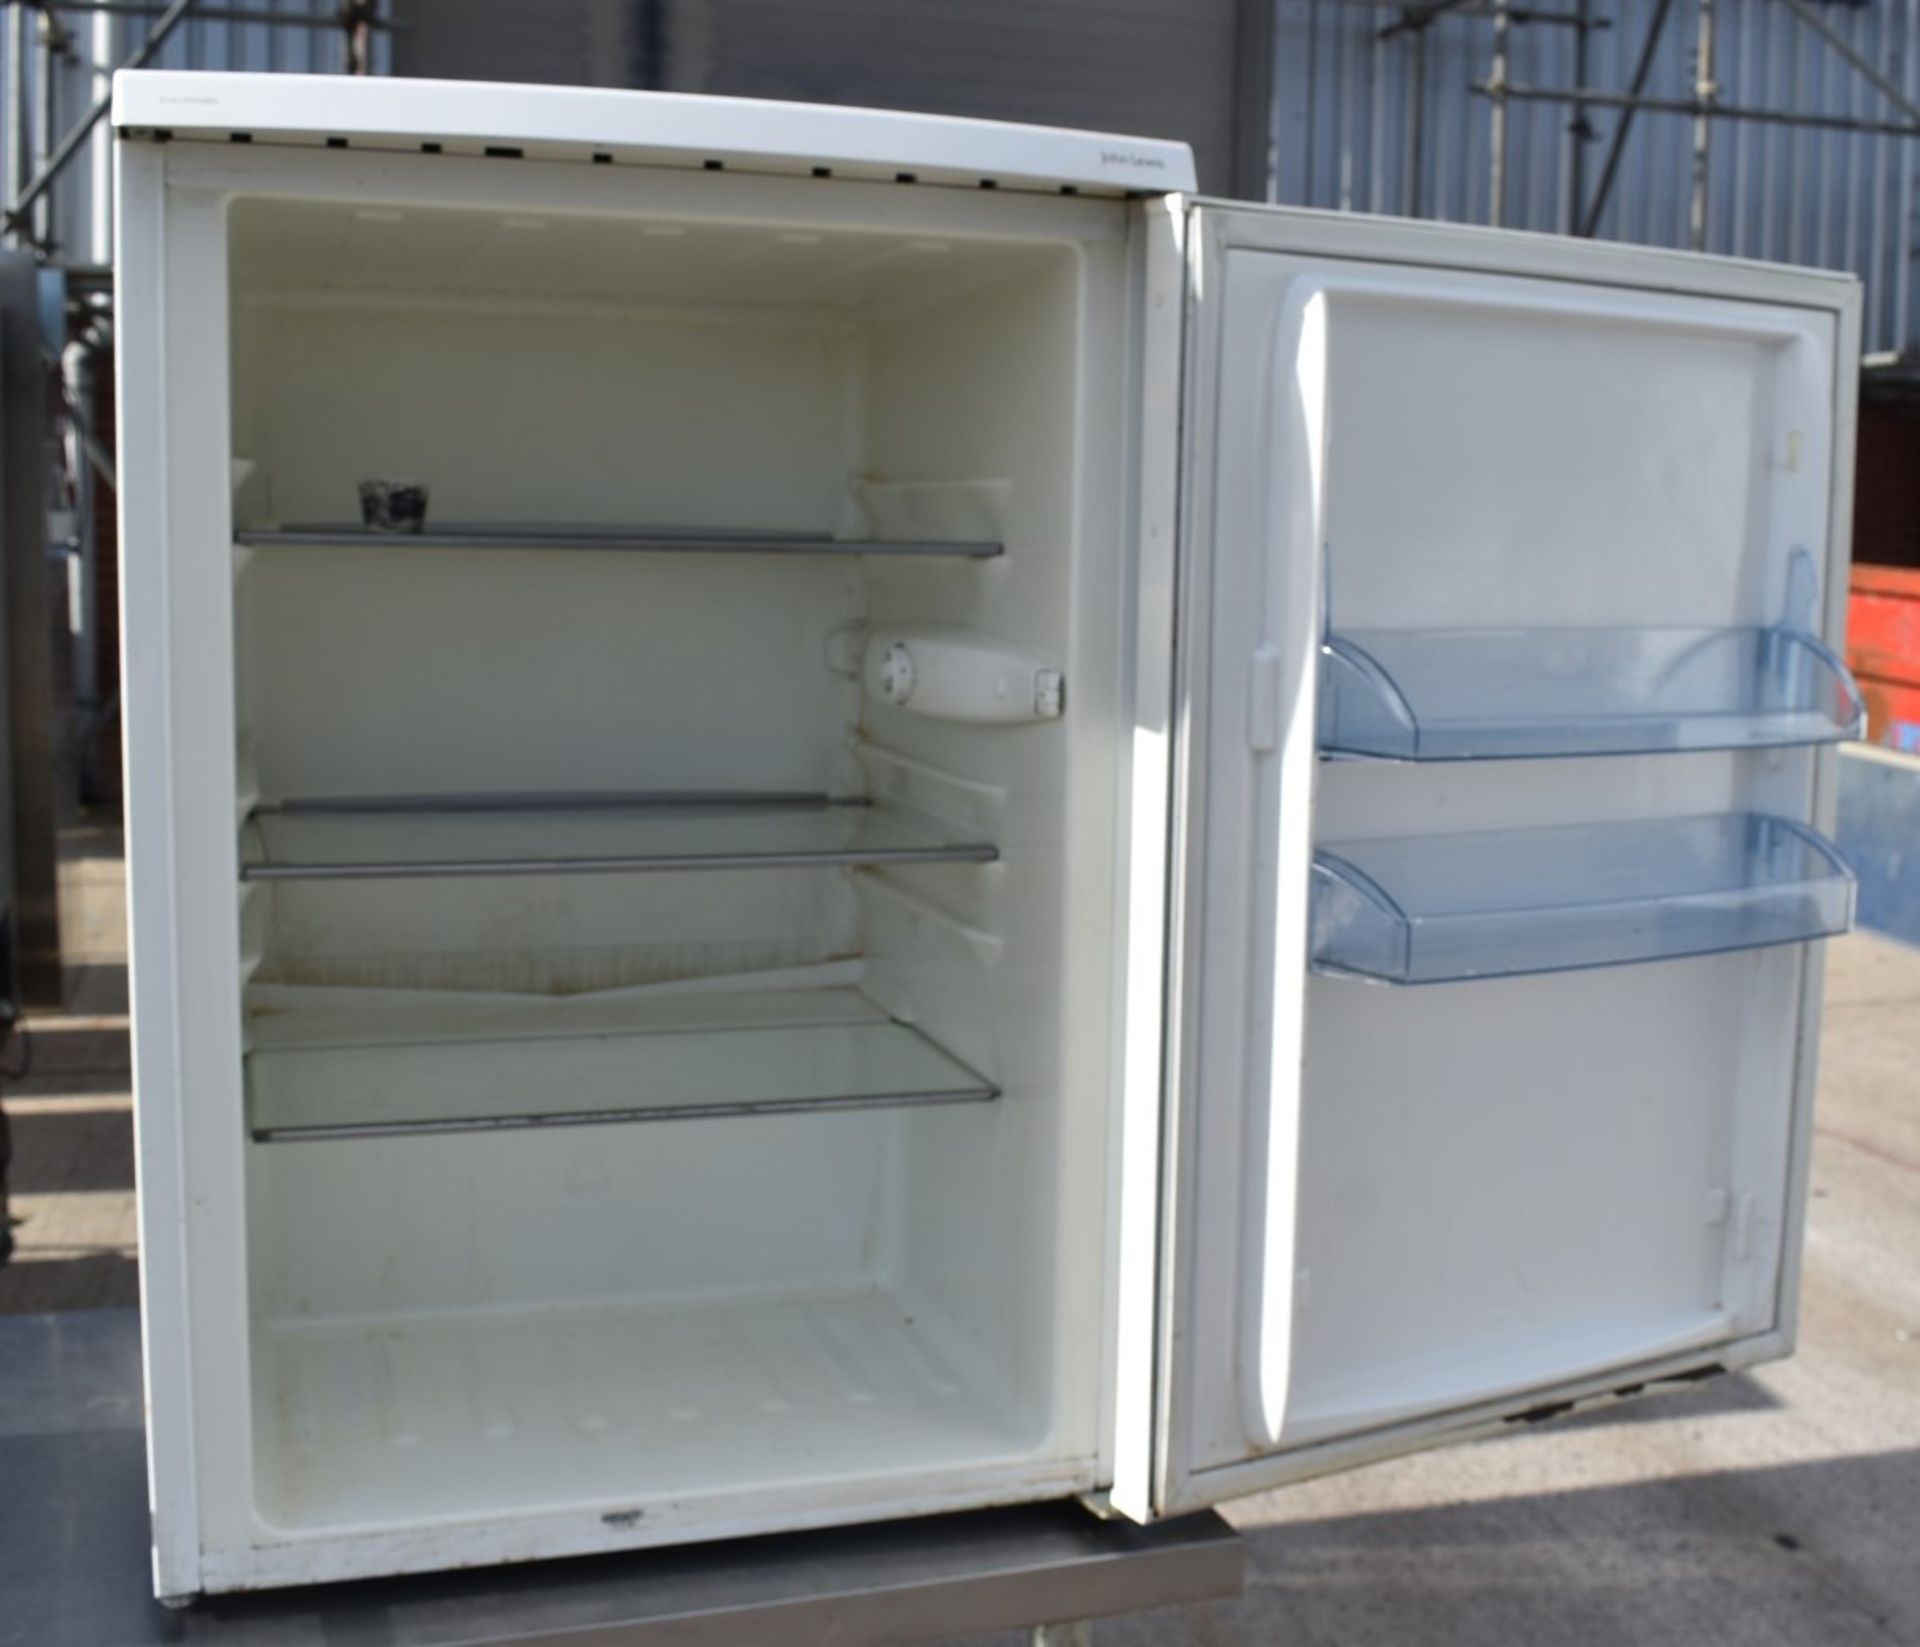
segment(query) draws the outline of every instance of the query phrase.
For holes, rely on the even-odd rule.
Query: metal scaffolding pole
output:
[[[24,4],[11,3],[6,6],[6,31],[8,58],[6,69],[4,122],[6,144],[10,162],[6,187],[9,196],[21,194],[32,174],[32,146],[28,94],[31,54],[28,9]]]
[[[1609,24],[1591,17],[1591,0],[1580,0],[1577,12],[1552,14],[1576,27],[1572,86],[1559,88],[1516,83],[1512,77],[1511,28],[1532,17],[1521,9],[1493,0],[1493,46],[1490,73],[1469,90],[1489,100],[1490,192],[1487,221],[1497,226],[1506,222],[1512,103],[1526,102],[1570,105],[1569,233],[1594,236],[1610,201],[1636,115],[1642,112],[1681,115],[1691,118],[1689,245],[1703,251],[1710,240],[1713,122],[1723,120],[1874,136],[1920,136],[1920,103],[1834,29],[1807,0],[1781,0],[1788,11],[1904,117],[1900,120],[1874,119],[1723,102],[1716,69],[1718,0],[1696,0],[1697,26],[1691,97],[1651,97],[1646,91],[1673,7],[1673,0],[1656,0],[1626,92],[1591,86],[1587,30]],[[1586,199],[1586,143],[1593,135],[1587,114],[1594,108],[1620,111],[1591,199]],[[1412,32],[1419,39],[1437,19],[1466,9],[1443,0],[1407,7],[1380,37]],[[1425,119],[1423,87],[1409,94],[1410,121]],[[1408,155],[1418,155],[1425,135],[1409,133]],[[1410,209],[1419,210],[1418,183],[1408,189]],[[1332,0],[1366,5],[1370,0]]]
[[[77,154],[112,105],[110,95],[97,101],[86,115],[68,133],[32,181],[16,194],[3,219],[5,233],[15,233],[73,156]],[[196,0],[172,0],[150,34],[120,67],[136,69],[150,60],[194,7]]]
[[[1920,124],[1920,107],[1846,41],[1804,0],[1781,0],[1787,9],[1887,100],[1916,124]]]
[[[1399,19],[1379,30],[1379,38],[1384,41],[1390,40],[1404,33],[1423,32],[1443,15],[1460,11],[1464,8],[1465,0],[1428,0],[1428,3],[1406,7]],[[1353,0],[1342,0],[1343,4]]]
[[[1508,14],[1514,26],[1535,25],[1574,28],[1606,28],[1612,26],[1607,21],[1589,19],[1583,22],[1579,9],[1546,9],[1524,6],[1508,6]],[[1404,15],[1380,29],[1378,39],[1387,40],[1409,34],[1416,36],[1424,32],[1432,19],[1411,21]],[[1450,6],[1444,15],[1466,17],[1492,17],[1496,8],[1491,0],[1466,0],[1466,3]],[[1393,8],[1394,0],[1320,0],[1324,4],[1332,4],[1343,8],[1368,10],[1376,13]]]
[[[378,32],[391,32],[394,23],[371,13],[362,16],[287,13],[230,4],[226,6],[203,6],[195,10],[196,21],[253,24],[271,28],[332,32],[351,26]],[[45,12],[159,18],[169,9],[161,0],[28,0],[35,8]]]
[[[1427,34],[1423,28],[1413,34],[1408,68],[1410,78],[1405,161],[1405,212],[1410,217],[1420,217],[1424,204],[1427,50]]]
[[[340,0],[339,25],[344,32],[346,73],[363,77],[372,73],[373,37],[378,0]]]
[[[34,29],[32,130],[33,134],[32,162],[37,167],[52,152],[59,129],[59,66],[62,61],[78,61],[71,34],[55,17],[40,9]],[[59,238],[54,216],[56,200],[50,191],[35,204],[32,236],[35,243],[44,248],[53,246]]]
[[[1693,251],[1704,251],[1707,245],[1709,212],[1711,109],[1719,91],[1714,76],[1714,0],[1697,0],[1697,35],[1695,73],[1695,101],[1700,107],[1694,118],[1691,167],[1690,246]]]
[[[14,239],[31,219],[29,238],[44,249],[51,243],[49,189],[110,109],[110,94],[100,97],[56,145],[55,56],[71,50],[71,38],[54,13],[150,17],[155,20],[145,39],[117,68],[139,68],[152,59],[190,13],[199,20],[256,24],[272,28],[303,28],[346,32],[348,64],[356,72],[370,72],[372,34],[391,29],[392,22],[378,15],[377,0],[344,0],[337,15],[289,15],[241,6],[209,6],[186,0],[10,0],[6,7],[9,59],[5,92],[4,125],[11,158],[6,207],[0,232]],[[41,13],[37,39],[29,39],[28,13]]]
[[[1485,84],[1485,94],[1491,99],[1488,224],[1497,227],[1504,225],[1508,155],[1508,111],[1505,93],[1510,79],[1511,19],[1505,0],[1496,0],[1493,28],[1492,62],[1490,78]]]
[[[1753,122],[1799,128],[1897,136],[1920,137],[1920,123],[1861,120],[1850,117],[1793,112],[1719,102],[1704,103],[1697,98],[1657,98],[1610,92],[1596,88],[1552,88],[1510,83],[1502,94],[1508,100],[1564,104],[1579,102],[1631,112],[1640,111]],[[1478,93],[1485,93],[1484,83],[1471,88]]]
[[[1587,147],[1596,135],[1584,104],[1574,103],[1568,125],[1570,148],[1568,163],[1566,231],[1570,235],[1579,233],[1581,204],[1586,195],[1586,169]],[[1573,77],[1576,85],[1585,85],[1590,75],[1590,31],[1593,26],[1590,0],[1579,0],[1576,16],[1579,24],[1574,42],[1573,61]]]
[[[1591,204],[1586,207],[1577,232],[1586,238],[1595,234],[1612,189],[1632,123],[1633,115],[1647,83],[1673,0],[1659,0],[1650,21],[1627,96],[1633,101],[1616,105],[1623,109],[1622,118],[1617,122]],[[1572,99],[1576,107],[1585,108],[1602,100],[1596,97],[1582,94]],[[1580,203],[1575,201],[1575,211],[1580,210]]]

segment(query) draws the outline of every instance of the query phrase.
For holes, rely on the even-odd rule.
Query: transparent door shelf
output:
[[[375,547],[386,549],[478,549],[768,555],[875,555],[906,558],[947,557],[986,559],[1004,555],[1004,545],[996,541],[955,541],[896,539],[840,539],[821,534],[706,530],[644,526],[553,524],[486,525],[463,523],[431,525],[419,532],[376,532],[352,523],[312,523],[241,528],[235,542],[247,548],[296,547],[314,548]]]
[[[258,1040],[247,1056],[248,1131],[259,1142],[473,1132],[986,1101],[999,1096],[997,1087],[912,1026],[895,1019],[852,988],[735,999],[726,995],[692,998],[652,1028],[568,1034],[560,1023],[540,1027],[504,1017],[500,1032],[438,1033],[424,1020],[417,1039],[392,1039],[373,1012],[361,1043],[339,1039],[337,1028],[306,1037],[294,1031]]]
[[[1786,746],[1831,742],[1861,734],[1863,701],[1843,662],[1813,635],[1791,627],[1744,629],[1361,631],[1329,634],[1323,646],[1320,691],[1320,747],[1326,753],[1421,761],[1593,755]]]
[[[1313,864],[1311,957],[1316,969],[1406,985],[1596,967],[1747,949],[1835,935],[1852,925],[1854,878],[1827,841],[1796,823],[1767,815],[1737,814],[1330,844],[1316,851]]]
[[[242,877],[248,881],[602,873],[923,862],[989,862],[998,857],[997,847],[902,808],[808,795],[639,797],[582,795],[570,797],[428,797],[289,802],[257,808],[242,830]]]

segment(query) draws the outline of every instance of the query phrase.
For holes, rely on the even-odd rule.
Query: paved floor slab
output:
[[[0,1101],[8,1115],[13,1145],[9,1206],[15,1245],[14,1261],[0,1270],[0,1314],[136,1305],[138,1298],[126,966],[125,873],[117,829],[79,827],[62,831],[59,878],[67,1002],[65,1011],[29,1015],[7,1052],[8,1069],[0,1072]]]

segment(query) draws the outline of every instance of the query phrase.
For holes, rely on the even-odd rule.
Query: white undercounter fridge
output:
[[[1053,1497],[1140,1521],[1791,1349],[1825,939],[1851,923],[1854,881],[1831,845],[1835,742],[1858,731],[1861,701],[1840,660],[1859,298],[1848,278],[1599,244],[1199,199],[1182,145],[889,113],[581,90],[152,71],[117,80],[119,403],[132,976],[156,1589],[167,1597],[697,1540]]]

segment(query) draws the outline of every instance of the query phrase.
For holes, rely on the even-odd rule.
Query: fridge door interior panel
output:
[[[1778,1354],[1788,1340],[1821,938],[1851,924],[1853,880],[1829,845],[1829,743],[1857,729],[1857,695],[1831,650],[1839,596],[1830,556],[1846,302],[1838,288],[1784,279],[1770,301],[1535,269],[1551,255],[1521,239],[1349,227],[1346,256],[1296,246],[1341,233],[1309,218],[1200,206],[1189,231],[1179,660],[1173,679],[1174,807],[1153,1509],[1164,1514],[1657,1376]]]

